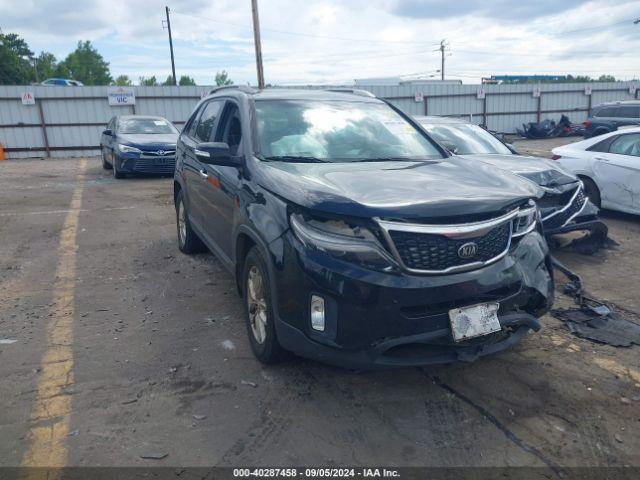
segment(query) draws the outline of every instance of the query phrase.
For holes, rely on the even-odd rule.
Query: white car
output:
[[[593,203],[603,208],[636,214],[640,214],[640,127],[623,128],[607,134],[552,149],[553,159],[558,161],[561,166],[577,175],[583,181],[587,195]]]

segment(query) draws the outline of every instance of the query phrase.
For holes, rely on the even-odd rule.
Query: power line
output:
[[[322,35],[307,33],[267,28],[261,28],[261,30],[279,34],[306,37],[332,40],[388,44],[407,44],[438,45],[438,43],[392,40],[376,40],[369,38],[353,38]],[[223,21],[202,16],[173,11],[174,14],[227,25],[246,29],[250,30],[253,27],[246,25]]]

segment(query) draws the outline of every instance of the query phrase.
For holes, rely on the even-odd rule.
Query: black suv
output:
[[[620,101],[601,104],[594,107],[588,119],[585,123],[585,138],[597,136],[615,131],[622,126],[627,126],[640,125],[640,100],[632,100],[630,101]]]
[[[219,88],[199,103],[179,137],[174,188],[179,248],[187,254],[209,248],[235,276],[244,303],[247,328],[253,353],[266,364],[281,359],[287,351],[329,363],[355,368],[469,361],[516,343],[529,329],[540,329],[538,317],[551,307],[553,295],[551,266],[535,202],[543,193],[534,183],[486,164],[452,156],[410,118],[392,106],[364,92],[275,89],[256,91],[247,87]]]

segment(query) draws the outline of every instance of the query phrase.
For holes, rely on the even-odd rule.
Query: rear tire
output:
[[[253,246],[245,258],[242,278],[243,292],[243,299],[247,331],[252,351],[258,360],[265,364],[277,363],[287,358],[287,352],[281,346],[277,338],[275,326],[275,319],[271,299],[271,289],[266,261],[257,246]]]
[[[191,227],[186,206],[184,200],[184,196],[182,191],[179,191],[176,200],[176,217],[178,244],[180,251],[186,254],[202,253],[207,250],[204,244]]]
[[[599,189],[593,180],[587,177],[582,176],[579,178],[583,181],[585,193],[589,199],[596,207],[601,208],[601,198]]]

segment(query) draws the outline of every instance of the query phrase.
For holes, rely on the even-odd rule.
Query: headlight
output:
[[[534,230],[537,222],[539,213],[536,204],[531,199],[526,207],[521,207],[516,217],[513,221],[513,233],[512,235],[514,238],[522,236]]]
[[[118,147],[119,151],[123,153],[133,153],[140,154],[141,150],[135,147],[134,147],[127,145],[119,144]]]
[[[343,260],[377,270],[390,271],[395,269],[395,262],[379,243],[375,236],[368,229],[357,226],[351,226],[341,220],[333,220],[321,221],[313,219],[305,219],[302,215],[294,214],[290,218],[292,228],[297,238],[308,247],[326,252]]]

